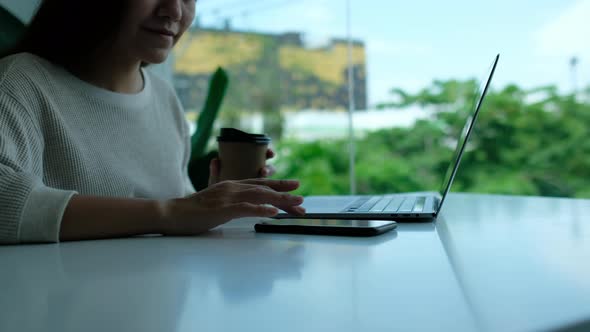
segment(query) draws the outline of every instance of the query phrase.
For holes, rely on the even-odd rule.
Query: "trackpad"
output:
[[[358,198],[358,196],[308,196],[307,198],[306,196],[302,205],[306,210],[307,213],[331,213],[340,212]]]

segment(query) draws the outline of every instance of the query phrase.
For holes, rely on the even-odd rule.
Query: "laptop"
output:
[[[455,177],[466,145],[493,77],[500,55],[498,54],[494,60],[485,85],[478,98],[471,115],[468,118],[458,140],[454,156],[448,168],[443,186],[439,192],[403,193],[384,195],[313,196],[306,196],[302,205],[306,210],[306,214],[302,216],[295,216],[282,211],[273,218],[279,219],[294,218],[351,219],[374,219],[404,221],[421,221],[434,219],[438,216]]]

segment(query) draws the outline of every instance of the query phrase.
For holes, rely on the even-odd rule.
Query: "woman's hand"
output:
[[[265,165],[260,171],[259,175],[264,178],[272,176],[275,172],[275,170],[274,166],[270,165]],[[271,149],[269,148],[266,153],[266,159],[268,160],[274,157],[275,156],[275,152]]]
[[[210,165],[209,186],[216,183],[220,182],[220,162],[218,158],[211,159]],[[275,172],[275,168],[271,165],[265,165],[259,172],[259,177],[264,178],[272,176]],[[266,153],[266,160],[273,158],[275,156],[275,152],[269,148]]]
[[[199,192],[185,198],[171,200],[164,203],[163,208],[164,217],[161,225],[162,233],[166,235],[193,235],[201,233],[234,219],[245,217],[271,217],[276,215],[280,209],[295,215],[305,215],[305,210],[301,205],[304,198],[286,193],[298,188],[300,182],[288,180],[250,179],[237,181],[225,181],[211,185],[207,188]]]

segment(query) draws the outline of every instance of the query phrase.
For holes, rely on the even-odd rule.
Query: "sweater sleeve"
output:
[[[25,108],[14,98],[6,92],[0,91],[0,244],[40,242],[59,242],[59,230],[63,214],[70,198],[77,192],[56,189],[45,186],[42,181],[44,140],[39,129]]]

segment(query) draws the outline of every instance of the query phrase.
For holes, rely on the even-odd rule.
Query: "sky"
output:
[[[528,88],[555,83],[564,94],[590,84],[590,43],[587,38],[590,34],[590,23],[586,23],[590,14],[590,0],[450,0],[444,1],[422,0],[405,1],[389,0],[350,0],[352,37],[366,42],[369,106],[389,100],[389,92],[394,86],[413,92],[429,85],[435,79],[484,79],[495,55],[500,52],[501,57],[492,87],[498,89],[512,83]],[[347,37],[345,0],[198,0],[197,8],[202,26],[220,27],[225,17],[230,17],[233,29],[276,33],[289,31],[304,32],[309,45],[319,45],[334,37]],[[574,76],[569,63],[574,55],[579,60]]]

